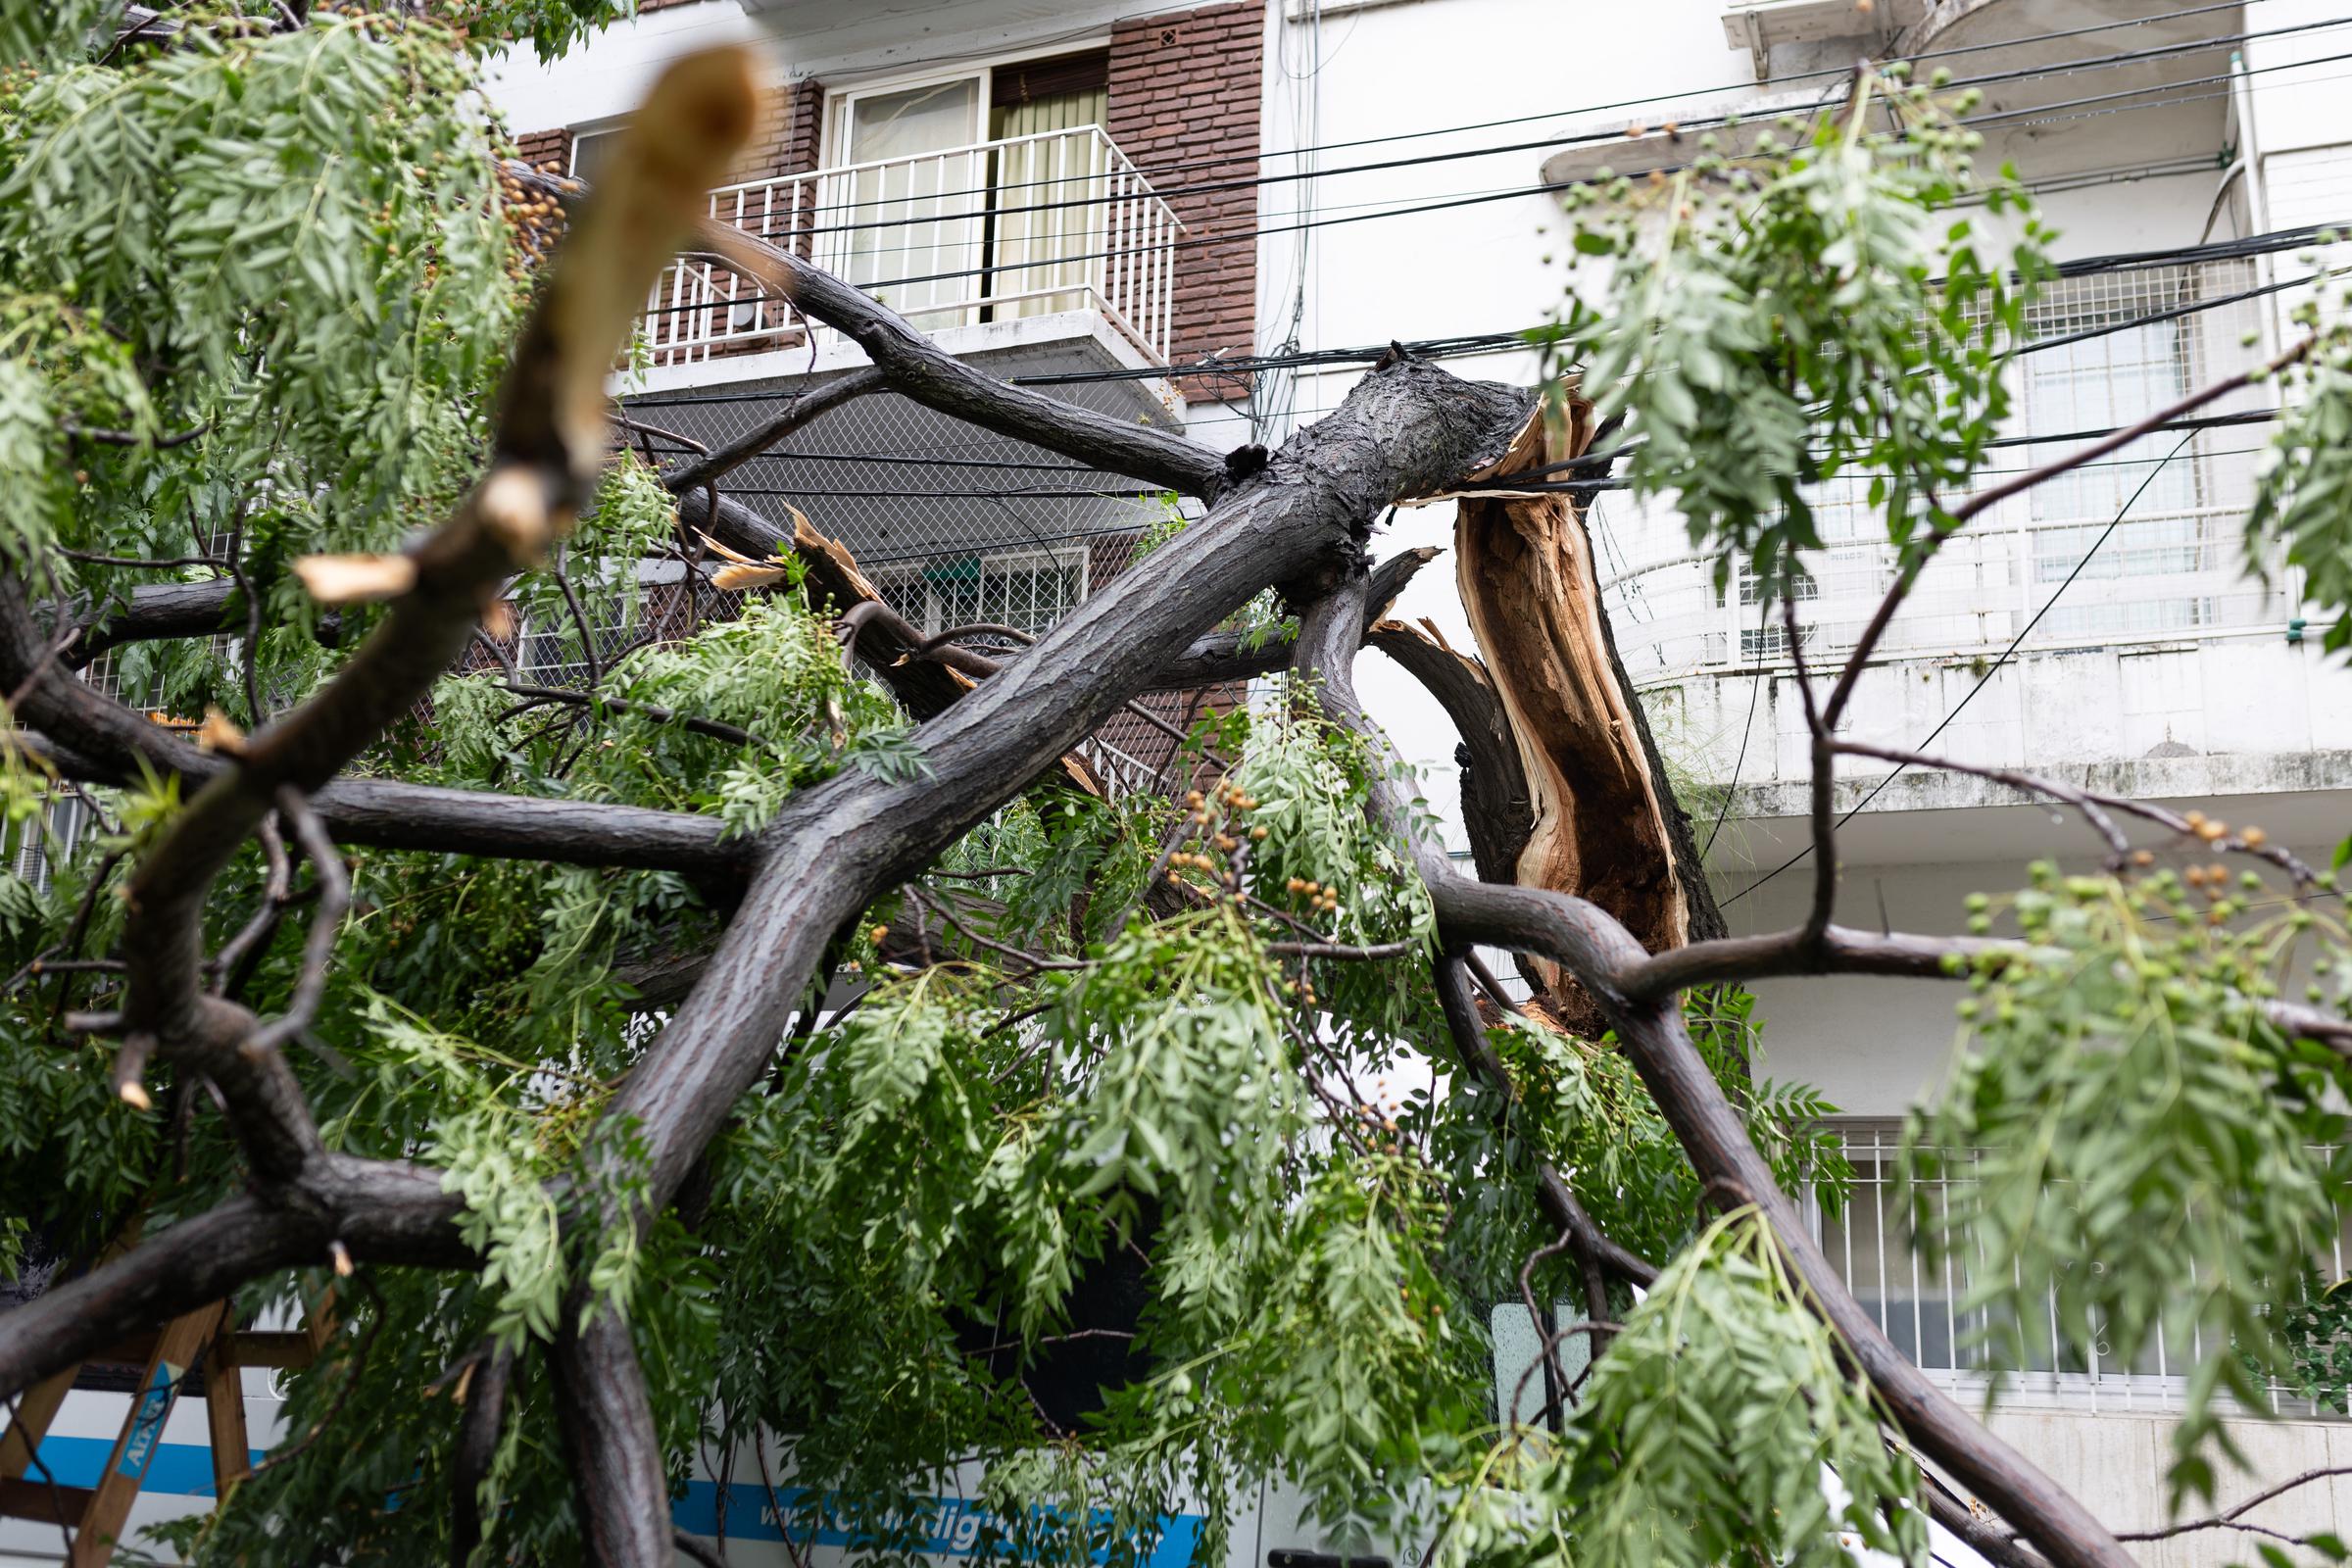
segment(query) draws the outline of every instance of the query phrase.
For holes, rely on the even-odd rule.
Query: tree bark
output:
[[[1415,677],[1444,708],[1461,739],[1456,755],[1461,773],[1461,809],[1475,867],[1481,881],[1513,882],[1536,825],[1535,807],[1518,741],[1494,680],[1483,663],[1448,647],[1429,633],[1394,619],[1374,623],[1366,640]]]
[[[666,1474],[648,1390],[625,1321],[606,1306],[583,1328],[578,1321],[578,1300],[568,1303],[550,1356],[559,1418],[592,1568],[667,1568],[674,1562]]]

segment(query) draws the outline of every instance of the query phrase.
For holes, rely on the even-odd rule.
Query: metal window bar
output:
[[[1181,220],[1101,127],[1085,125],[719,187],[710,198],[710,217],[800,254],[866,288],[925,330],[1058,310],[1094,308],[1155,361],[1167,363],[1173,292],[1170,253]],[[644,345],[655,367],[705,363],[716,356],[780,349],[807,342],[803,323],[751,280],[714,262],[683,258],[664,270],[648,296]],[[1022,192],[1047,179],[1102,205],[1037,208]],[[831,215],[812,227],[810,214]]]
[[[1987,1309],[1963,1310],[1962,1304],[1990,1264],[1983,1250],[1931,1265],[1915,1250],[1909,1218],[1893,1200],[1893,1177],[1901,1138],[1893,1123],[1850,1122],[1837,1126],[1855,1175],[1844,1216],[1833,1219],[1812,1203],[1807,1208],[1824,1250],[1863,1306],[1904,1355],[1955,1395],[1980,1397],[1996,1375],[1983,1345],[1991,1320]],[[2192,1328],[2184,1343],[2160,1329],[2134,1363],[2120,1364],[2100,1339],[2077,1349],[2060,1345],[2056,1291],[2049,1291],[2034,1310],[2046,1316],[2047,1345],[2030,1349],[2027,1366],[2008,1368],[2001,1378],[2004,1400],[2021,1407],[2171,1411],[2183,1407],[2188,1375],[2207,1352],[2201,1330]],[[2323,1419],[2344,1419],[2274,1380],[2266,1393],[2274,1413]],[[1930,1204],[1940,1210],[1976,1156],[1964,1151],[1956,1160],[1960,1173],[1924,1183]],[[2345,1277],[2346,1226],[2339,1211],[2323,1260],[2335,1278]]]

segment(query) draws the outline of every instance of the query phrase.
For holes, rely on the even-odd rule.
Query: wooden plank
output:
[[[234,1313],[224,1313],[207,1353],[205,1387],[209,1435],[216,1497],[225,1497],[232,1485],[250,1469],[250,1454],[240,1361],[241,1338],[234,1330]]]
[[[0,1483],[24,1476],[31,1469],[32,1456],[79,1373],[79,1365],[65,1368],[27,1390],[18,1401],[17,1419],[0,1438]],[[52,1290],[120,1256],[134,1244],[144,1222],[136,1213],[120,1234],[107,1244],[89,1266],[76,1265],[51,1284]]]
[[[61,1516],[69,1526],[82,1515],[91,1495],[89,1489],[68,1486],[53,1487],[35,1479],[0,1479],[0,1516],[55,1524]]]
[[[226,1311],[226,1301],[217,1301],[170,1322],[161,1331],[124,1428],[113,1448],[75,1535],[68,1561],[70,1568],[102,1568],[110,1562],[130,1509],[157,1453],[181,1377],[220,1329]]]
[[[17,1417],[0,1443],[0,1485],[23,1476],[31,1469],[31,1459],[80,1370],[77,1365],[63,1369],[33,1386],[18,1400]]]

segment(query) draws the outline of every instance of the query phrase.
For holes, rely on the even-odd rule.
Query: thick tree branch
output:
[[[735,440],[664,473],[663,481],[675,495],[709,486],[825,413],[884,387],[887,379],[877,365],[845,373],[817,387],[797,393],[764,422]]]
[[[473,1553],[482,1537],[480,1488],[491,1474],[499,1442],[514,1357],[512,1348],[500,1344],[483,1348],[469,1374],[462,1379],[459,1396],[465,1406],[451,1462],[451,1568],[471,1568]]]
[[[1396,620],[1381,620],[1374,624],[1366,641],[1405,669],[1442,705],[1462,740],[1456,757],[1462,771],[1462,814],[1479,879],[1494,882],[1515,882],[1518,865],[1536,824],[1533,797],[1508,715],[1483,663],[1450,648],[1432,635]]]
[[[1296,636],[1295,625],[1276,628],[1262,636],[1231,631],[1211,632],[1160,665],[1150,679],[1149,691],[1190,690],[1272,674],[1291,666]],[[1441,553],[1436,547],[1419,547],[1390,556],[1373,568],[1367,597],[1364,634],[1369,637],[1375,625],[1417,573]]]
[[[572,1474],[590,1562],[601,1568],[668,1568],[673,1561],[665,1467],[647,1387],[625,1321],[606,1303],[583,1325],[576,1298],[564,1311],[563,1325],[549,1354],[564,1444]]]
[[[1361,381],[1337,414],[1294,439],[1267,468],[1219,501],[1206,517],[1161,548],[1152,572],[1114,580],[979,688],[914,732],[930,771],[921,781],[888,785],[847,774],[794,796],[760,841],[761,867],[705,975],[616,1099],[612,1113],[637,1118],[651,1155],[654,1200],[664,1200],[741,1093],[758,1079],[831,933],[1022,787],[1150,680],[1159,649],[1187,646],[1267,584],[1335,569],[1394,499],[1439,487],[1495,454],[1524,420],[1530,396],[1516,390],[1458,381],[1421,364],[1395,365]]]
[[[39,1378],[91,1355],[115,1340],[216,1300],[271,1269],[318,1265],[336,1240],[363,1260],[446,1268],[473,1268],[479,1261],[461,1242],[456,1223],[464,1201],[442,1189],[443,1172],[425,1167],[327,1153],[306,1166],[298,1201],[247,1193],[150,1236],[126,1254],[0,1316],[0,1398],[12,1397]]]

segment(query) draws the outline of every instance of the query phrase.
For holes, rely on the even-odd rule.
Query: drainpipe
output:
[[[2233,50],[2230,57],[2230,95],[2238,131],[2239,155],[2248,212],[2248,231],[2254,235],[2271,232],[2271,220],[2263,157],[2256,127],[2253,94],[2242,50]],[[2271,334],[2266,354],[2275,355],[2283,341],[2284,325],[2278,294],[2267,295]],[[2257,263],[2266,284],[2276,281],[2276,256],[2267,254]]]
[[[2272,222],[2263,154],[2256,126],[2253,93],[2242,49],[2232,51],[2230,59],[2230,97],[2236,120],[2250,233],[2270,233]],[[2281,352],[2288,329],[2281,293],[2268,292],[2262,317],[2267,326],[2266,358]],[[2280,575],[2290,616],[2304,605],[2304,572],[2289,564]],[[2276,252],[2264,254],[2257,263],[2260,283],[2268,288],[2278,281],[2278,257]],[[2266,392],[2275,410],[2283,406],[2281,384],[2276,376],[2266,381]],[[2303,620],[2298,616],[2290,620],[2286,640],[2290,646],[2302,643]]]

